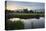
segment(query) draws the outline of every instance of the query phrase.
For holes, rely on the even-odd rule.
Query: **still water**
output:
[[[29,29],[33,27],[32,26],[35,28],[43,28],[44,27],[45,19],[44,17],[40,17],[39,19],[33,18],[29,19],[25,19],[15,18],[11,18],[8,20],[13,21],[17,21],[22,20],[20,21],[24,22],[24,27],[25,29]]]

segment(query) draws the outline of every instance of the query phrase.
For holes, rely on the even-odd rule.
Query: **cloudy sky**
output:
[[[11,1],[7,1],[7,9],[9,10],[13,10],[22,9],[26,9],[27,8],[29,10],[40,9],[44,9],[44,3],[32,2],[23,2]]]

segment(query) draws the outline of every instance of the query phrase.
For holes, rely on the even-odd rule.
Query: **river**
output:
[[[38,18],[40,19],[33,18],[29,19],[25,19],[15,18],[10,18],[9,20],[13,21],[17,21],[22,20],[20,21],[24,22],[24,28],[27,29],[31,29],[32,27],[35,28],[43,28],[45,24],[44,25],[45,21],[45,18],[43,17]]]

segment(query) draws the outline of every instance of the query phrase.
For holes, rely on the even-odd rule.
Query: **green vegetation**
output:
[[[44,14],[40,14],[30,13],[8,13],[10,14],[6,15],[6,18],[23,18],[21,19],[33,18],[40,17],[44,17]]]
[[[6,25],[5,29],[7,30],[11,30],[20,29],[24,29],[24,23],[21,21],[12,21],[8,20],[7,22],[6,20]]]
[[[39,17],[45,17],[45,16],[44,12],[35,12],[31,10],[29,12],[27,9],[23,9],[25,10],[20,12],[18,11],[15,12],[10,10],[5,10],[5,20],[6,18],[5,22],[6,21],[5,25],[5,29],[8,30],[13,30],[20,29],[24,29],[24,23],[21,21],[11,21],[7,19],[14,18],[20,18],[25,19],[34,18],[38,18],[39,20]],[[33,26],[33,22],[32,24],[32,28],[35,28]]]
[[[17,11],[5,10],[6,18],[9,18],[7,19],[12,18],[24,18],[22,19],[33,18],[44,17],[45,16],[45,12],[44,11],[42,12],[43,11],[38,12],[37,13],[35,9],[35,12],[32,10],[29,11],[28,9],[22,9],[24,10],[20,12],[20,10]]]

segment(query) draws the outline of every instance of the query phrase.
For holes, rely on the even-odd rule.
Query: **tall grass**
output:
[[[9,20],[9,21],[6,22],[6,25],[5,29],[7,30],[11,30],[20,29],[24,29],[24,23],[21,21],[13,21],[13,22]]]
[[[44,17],[44,14],[9,14],[7,15],[6,13],[6,18],[23,18],[21,19],[33,18],[40,17]]]

